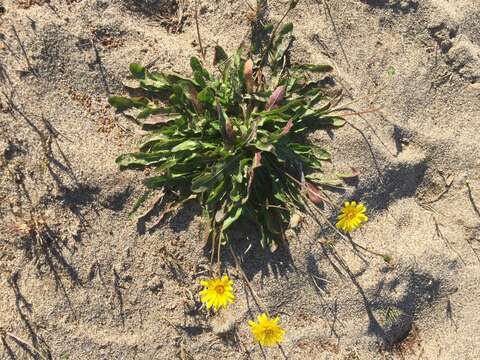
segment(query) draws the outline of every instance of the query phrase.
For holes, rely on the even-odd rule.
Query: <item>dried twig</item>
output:
[[[198,0],[195,0],[194,19],[195,19],[196,29],[198,39],[200,48],[201,55],[203,60],[205,61],[205,51],[203,47],[200,31],[199,27],[198,14]]]
[[[234,260],[237,270],[241,275],[242,276],[254,299],[260,309],[265,311],[266,314],[269,315],[268,309],[262,301],[258,296],[250,283],[246,275],[240,265],[239,261],[232,248],[229,245],[229,249],[232,256]]]
[[[434,203],[442,198],[449,190],[453,183],[453,176],[446,179],[442,175],[445,185],[445,189],[440,193],[432,199],[427,201],[423,201],[423,204],[430,204]]]
[[[306,190],[307,191],[316,196],[320,198],[324,201],[326,202],[333,207],[335,207],[335,206],[328,198],[323,192],[320,194],[317,192],[308,187],[304,184],[303,184],[288,173],[285,173],[285,175],[291,179]]]
[[[335,115],[341,117],[353,116],[357,115],[355,116],[371,113],[378,112],[382,110],[382,108],[377,108],[375,109],[370,109],[363,111],[359,112],[355,111],[350,113],[341,114]]]
[[[367,94],[363,96],[357,98],[345,104],[342,104],[340,107],[333,110],[331,111],[336,111],[345,109],[350,106],[363,100],[367,100],[369,97],[378,95],[381,91],[385,90],[386,86],[387,85],[383,86],[373,93],[371,94]]]
[[[350,236],[347,236],[340,232],[336,227],[327,217],[327,216],[320,211],[317,206],[309,197],[304,195],[305,194],[301,194],[302,197],[310,203],[316,211],[323,219],[334,232],[338,235],[344,240],[349,242],[354,248],[357,247],[365,251],[374,255],[379,256],[385,259],[390,256],[386,254],[379,253],[369,249],[359,244],[352,240]],[[290,176],[289,174],[286,175]],[[297,181],[299,180],[294,179]]]
[[[449,247],[458,257],[465,266],[467,265],[466,263],[460,254],[452,245],[445,235],[443,233],[441,230],[440,225],[437,220],[437,219],[433,214],[432,217],[434,221],[435,227],[435,231],[436,235],[446,243],[447,247]]]
[[[466,187],[467,185],[469,199],[473,208],[474,212],[476,213],[479,218],[480,216],[480,211],[476,204],[472,194],[472,191],[468,180],[466,180]]]
[[[11,338],[17,342],[24,345],[25,346],[37,354],[38,354],[39,357],[44,360],[48,360],[47,359],[39,350],[34,347],[34,345],[24,340],[9,332],[6,332],[5,335]]]

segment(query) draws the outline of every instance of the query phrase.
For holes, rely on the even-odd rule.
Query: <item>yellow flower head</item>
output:
[[[365,215],[366,207],[362,204],[358,204],[354,201],[350,202],[345,202],[345,206],[341,209],[341,213],[338,217],[338,222],[336,223],[336,227],[348,233],[356,229],[360,226],[362,222],[366,222],[369,218]]]
[[[207,308],[209,309],[213,306],[214,310],[217,311],[222,307],[226,309],[228,305],[232,303],[235,298],[233,294],[233,282],[226,274],[221,278],[215,278],[208,280],[200,282],[204,289],[200,293],[201,297],[201,301],[206,304]]]
[[[266,314],[264,313],[257,317],[257,322],[251,321],[251,319],[248,323],[255,340],[263,346],[273,346],[282,342],[285,331],[278,325],[279,317],[272,319]]]

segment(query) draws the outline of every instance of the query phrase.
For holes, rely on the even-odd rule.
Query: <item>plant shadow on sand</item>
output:
[[[452,288],[425,270],[421,269],[409,269],[399,272],[399,276],[387,282],[381,280],[373,287],[367,289],[362,286],[358,279],[364,272],[354,273],[341,256],[334,250],[323,246],[323,259],[326,259],[341,278],[350,280],[361,297],[368,320],[367,332],[375,336],[380,342],[383,349],[388,351],[396,349],[413,331],[415,318],[423,311],[427,309],[438,300],[456,291],[456,288]],[[318,292],[322,299],[322,303],[331,314],[330,325],[333,334],[339,339],[335,330],[335,325],[337,321],[337,303],[330,304],[323,298],[323,293],[328,291],[324,285]],[[388,292],[397,288],[401,283],[404,288],[401,297],[395,301],[391,301],[380,294],[384,290]],[[315,259],[308,266],[319,271]]]
[[[20,277],[20,273],[15,271],[8,280],[8,284],[14,293],[15,297],[15,309],[18,314],[23,325],[29,337],[30,343],[26,342],[20,338],[10,333],[0,334],[0,337],[6,353],[10,359],[17,359],[9,341],[14,343],[33,359],[53,359],[48,345],[39,333],[35,324],[30,319],[33,305],[29,303],[22,293],[19,285]]]
[[[15,100],[16,94],[12,87],[9,94],[3,91],[9,106],[9,113],[15,122],[25,124],[32,130],[40,144],[43,153],[45,172],[45,177],[36,178],[27,180],[27,176],[21,168],[16,168],[14,185],[17,189],[18,199],[21,209],[19,213],[14,213],[16,220],[24,227],[18,232],[19,240],[15,243],[16,247],[24,251],[26,257],[34,262],[39,275],[52,275],[55,282],[56,290],[60,289],[65,298],[74,318],[77,318],[64,283],[65,277],[74,286],[84,286],[73,259],[78,245],[82,243],[82,236],[89,226],[83,214],[84,207],[95,203],[101,188],[80,182],[76,175],[71,163],[62,149],[62,142],[72,142],[56,129],[48,119],[43,116],[34,116],[29,114],[20,103]],[[78,225],[77,229],[71,234],[73,242],[63,234],[63,229],[55,216],[48,215],[45,210],[57,206],[68,209],[68,215],[72,215]],[[38,197],[36,189],[31,186],[31,182],[45,181],[51,179],[58,193],[54,196],[50,193],[46,193]],[[15,275],[12,279],[14,286],[20,275]],[[2,71],[2,77],[8,80],[8,75]],[[19,287],[15,286],[16,294],[19,293]]]
[[[395,13],[405,13],[411,11],[416,11],[418,7],[418,1],[406,1],[402,2],[399,0],[362,0],[360,1],[372,7],[385,9],[388,8],[392,9]]]
[[[320,256],[308,255],[305,262],[306,270],[299,269],[295,264],[288,246],[281,245],[274,251],[261,246],[259,236],[254,229],[253,225],[243,221],[233,228],[227,246],[222,247],[221,258],[223,266],[235,266],[236,263],[228,248],[230,247],[236,256],[240,266],[246,277],[250,282],[259,272],[262,279],[269,277],[288,279],[289,275],[297,272],[308,275],[321,301],[322,310],[331,330],[331,334],[341,341],[336,327],[340,322],[337,301],[333,302],[323,295],[329,293],[329,283],[322,280],[327,278],[326,271],[319,268],[319,261],[330,264],[330,268],[339,274],[341,278],[349,280],[361,297],[368,319],[367,332],[378,337],[384,350],[392,350],[409,336],[414,328],[414,319],[417,314],[442,297],[445,291],[442,282],[427,271],[420,269],[408,269],[402,272],[403,275],[387,282],[381,280],[372,288],[363,288],[358,279],[364,272],[354,273],[340,255],[331,247],[322,245]],[[149,231],[154,231],[160,226],[168,224],[175,232],[181,232],[188,228],[193,218],[202,214],[199,204],[192,202],[180,208],[172,217],[164,219]],[[380,296],[380,292],[385,289],[394,289],[401,284],[405,284],[405,291],[399,300],[392,302]],[[390,322],[386,322],[382,314],[388,312],[391,308],[399,310]],[[205,257],[210,258],[212,245],[207,243],[204,248]],[[163,211],[160,206],[148,216],[154,218]],[[368,259],[359,251],[357,254],[368,267]],[[192,335],[204,330],[192,328]]]

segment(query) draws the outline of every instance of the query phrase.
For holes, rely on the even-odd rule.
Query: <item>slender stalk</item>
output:
[[[238,259],[230,245],[229,246],[229,250],[234,260],[237,270],[240,274],[245,282],[251,293],[258,307],[262,310],[268,315],[269,315],[268,309],[267,308],[263,302],[258,296],[249,281],[241,267]]]
[[[338,114],[334,116],[344,117],[351,116],[360,115],[377,112],[382,110],[382,108],[377,108],[375,109],[369,109],[364,111],[358,112],[354,111],[356,112],[347,113],[343,114]]]
[[[312,190],[308,188],[303,184],[292,176],[286,172],[285,171],[285,175],[286,175],[295,182],[302,187],[312,194],[317,196],[323,199],[323,200],[327,200],[326,202],[330,205],[334,207],[335,207],[334,205],[326,195],[322,193],[322,194],[317,193],[317,192]]]
[[[195,4],[194,17],[196,26],[196,30],[200,48],[201,55],[203,60],[205,61],[205,51],[203,47],[200,31],[199,27],[198,14],[198,0],[195,0]]]
[[[48,359],[37,349],[30,343],[24,340],[9,332],[6,332],[6,335],[18,342],[29,348],[39,356],[40,356],[41,359],[46,360]]]

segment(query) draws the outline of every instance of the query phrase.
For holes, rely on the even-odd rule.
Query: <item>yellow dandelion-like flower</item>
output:
[[[282,342],[285,332],[278,324],[279,320],[279,317],[272,319],[266,314],[264,313],[257,317],[257,322],[251,321],[251,319],[248,323],[255,340],[263,346],[273,346]]]
[[[336,227],[348,233],[356,229],[360,226],[362,222],[367,222],[368,218],[365,214],[366,208],[362,203],[357,204],[355,200],[351,202],[345,202],[344,206],[341,210],[341,213],[338,217],[338,222],[336,223]]]
[[[226,309],[228,305],[232,303],[235,298],[233,291],[233,281],[225,274],[222,278],[215,278],[208,280],[201,281],[200,283],[204,288],[200,293],[201,297],[201,301],[206,304],[207,308],[209,309],[213,306],[214,310],[217,311],[222,307]]]

